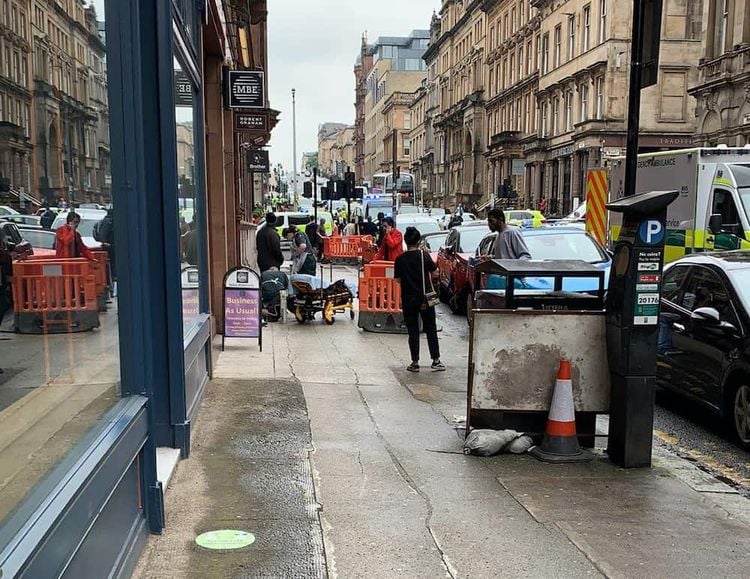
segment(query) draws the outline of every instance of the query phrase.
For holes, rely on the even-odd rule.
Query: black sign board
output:
[[[229,108],[248,108],[253,109],[265,107],[265,84],[264,73],[261,71],[245,71],[229,70],[227,76],[227,84],[225,93],[228,95],[228,104]]]
[[[256,173],[270,173],[270,167],[269,152],[265,150],[248,150],[246,161],[248,171]]]
[[[235,129],[239,131],[247,131],[268,132],[268,119],[266,114],[258,113],[243,113],[235,112],[234,118],[235,120]]]
[[[643,15],[642,27],[643,35],[643,44],[641,50],[642,51],[640,61],[642,65],[641,88],[646,88],[657,84],[658,78],[660,50],[663,0],[645,0],[642,5]]]
[[[175,71],[175,105],[178,107],[193,107],[193,86],[187,74],[183,71]]]

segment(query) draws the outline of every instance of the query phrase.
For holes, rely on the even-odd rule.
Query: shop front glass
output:
[[[198,202],[196,139],[197,124],[196,103],[197,89],[177,57],[173,60],[175,79],[175,124],[178,185],[177,189],[178,213],[180,232],[180,250],[182,297],[183,329],[185,336],[198,323],[200,311],[200,272],[201,230],[198,211]]]
[[[0,158],[12,160],[1,169],[5,193],[0,193],[0,204],[27,224],[0,221],[0,528],[33,488],[50,479],[51,473],[102,420],[121,398],[117,282],[123,274],[116,269],[117,242],[113,220],[117,205],[111,194],[106,57],[106,47],[103,32],[103,8],[70,1],[63,12],[49,3],[31,3],[33,13],[26,13],[27,3],[12,2],[22,17],[11,19],[7,10],[0,12],[0,23],[4,28],[0,49],[10,50],[26,64],[15,70],[0,69],[0,120],[15,138],[0,142]],[[66,33],[49,43],[53,27]]]

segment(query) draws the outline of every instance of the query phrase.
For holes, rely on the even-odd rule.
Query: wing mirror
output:
[[[712,325],[721,325],[720,313],[715,308],[709,307],[701,307],[692,312],[691,318],[696,321],[706,323]]]
[[[720,234],[722,230],[723,220],[721,214],[712,214],[709,219],[708,230],[713,234]]]

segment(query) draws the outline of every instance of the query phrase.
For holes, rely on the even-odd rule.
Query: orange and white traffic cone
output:
[[[545,432],[542,444],[531,449],[530,453],[541,461],[559,463],[582,462],[591,460],[591,456],[580,449],[576,431],[574,402],[570,366],[569,361],[562,359],[560,364]]]

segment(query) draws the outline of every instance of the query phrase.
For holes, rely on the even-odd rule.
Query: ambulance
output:
[[[750,249],[750,146],[735,148],[721,146],[713,148],[698,148],[638,155],[636,193],[652,191],[679,191],[680,196],[668,207],[665,261],[670,262],[692,252],[721,250]],[[613,202],[624,197],[625,157],[616,157],[610,163],[609,184],[609,201]],[[620,214],[609,212],[609,235],[612,245],[618,239],[623,218]]]

